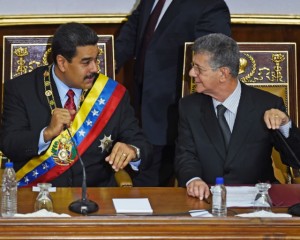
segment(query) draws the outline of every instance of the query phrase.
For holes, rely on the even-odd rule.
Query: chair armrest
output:
[[[122,169],[117,172],[115,172],[115,179],[117,183],[118,186],[121,187],[131,187],[133,186],[131,178],[129,174],[123,169]]]

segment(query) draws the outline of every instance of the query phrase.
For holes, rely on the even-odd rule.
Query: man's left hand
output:
[[[289,118],[286,114],[286,113],[281,111],[278,109],[269,109],[271,110],[267,110],[264,115],[264,120],[266,124],[269,129],[279,129],[279,127],[288,123],[289,122]]]
[[[128,144],[117,142],[112,149],[112,153],[104,159],[108,162],[116,172],[123,168],[126,167],[131,160],[135,160],[137,156],[136,157],[136,152],[134,148]]]

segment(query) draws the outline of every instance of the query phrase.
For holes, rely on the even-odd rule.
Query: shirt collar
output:
[[[55,74],[54,67],[55,66],[53,63],[52,71],[52,75],[57,88],[59,94],[60,100],[62,103],[65,102],[66,95],[69,89],[72,89],[74,91],[75,95],[75,99],[79,99],[82,91],[82,89],[72,88],[69,87],[60,80]]]
[[[236,115],[241,95],[241,85],[239,80],[237,84],[237,85],[234,91],[233,92],[223,103],[218,101],[215,99],[213,99],[213,103],[215,110],[217,106],[217,105],[221,104],[225,106],[227,109],[228,110]]]

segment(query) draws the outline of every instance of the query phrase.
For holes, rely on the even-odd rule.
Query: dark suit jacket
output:
[[[223,176],[226,184],[253,184],[259,182],[275,181],[272,165],[271,154],[273,146],[282,153],[282,156],[287,157],[291,154],[273,137],[274,131],[267,129],[263,119],[265,111],[272,108],[280,109],[284,111],[285,107],[282,99],[267,92],[242,84],[242,88],[241,97],[227,155],[223,141],[222,134],[218,124],[211,97],[203,94],[195,93],[184,98],[180,101],[179,108],[179,134],[176,152],[175,166],[176,172],[180,186],[185,186],[188,181],[195,177],[199,177],[209,184],[214,184],[216,177]],[[300,143],[295,137],[295,131],[298,131],[293,124],[290,134],[289,141]]]
[[[19,169],[31,158],[38,155],[38,144],[40,132],[44,128],[50,123],[51,113],[45,94],[43,79],[43,74],[47,67],[40,67],[30,73],[5,82],[3,119],[0,138],[0,148],[9,159],[14,162],[15,171]],[[110,120],[102,132],[90,146],[82,156],[86,169],[88,186],[113,186],[116,184],[114,178],[114,172],[111,167],[104,159],[108,154],[99,147],[100,143],[100,139],[103,139],[104,135],[109,136],[110,134],[114,142],[118,141],[134,145],[140,148],[142,161],[140,167],[142,169],[147,168],[151,160],[151,148],[149,143],[147,143],[138,126],[137,120],[134,117],[134,112],[129,103],[129,95],[126,93]],[[82,186],[82,168],[78,160],[70,169],[53,181],[54,186]],[[58,93],[55,83],[51,77],[52,84],[57,107],[61,107],[60,99]]]
[[[197,38],[204,35],[215,32],[220,32],[230,36],[230,16],[228,8],[223,0],[173,0],[160,22],[153,36],[145,55],[144,72],[139,65],[140,61],[139,56],[143,37],[143,33],[153,5],[154,0],[141,0],[139,5],[122,28],[115,45],[117,68],[119,68],[128,60],[133,57],[136,58],[134,81],[135,87],[135,92],[133,96],[136,108],[141,101],[141,117],[144,133],[151,143],[157,145],[174,144],[174,139],[177,135],[178,101],[181,96],[182,74],[184,43],[193,41]]]

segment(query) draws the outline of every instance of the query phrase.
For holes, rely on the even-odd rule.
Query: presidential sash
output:
[[[116,81],[110,79],[104,75],[100,74],[99,75],[93,86],[83,102],[79,110],[75,116],[73,123],[69,129],[73,138],[77,145],[79,154],[82,155],[100,134],[107,124],[125,93],[125,88]],[[42,155],[33,158],[26,163],[17,173],[18,187],[29,186],[35,185],[39,182],[48,182],[54,179],[70,168],[78,159],[76,152],[67,130],[64,130],[60,135],[53,139],[47,151]]]

